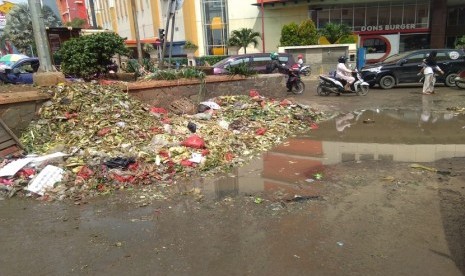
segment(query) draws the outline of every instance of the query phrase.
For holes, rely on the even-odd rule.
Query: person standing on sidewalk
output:
[[[445,74],[442,70],[437,64],[436,57],[437,53],[438,52],[433,50],[427,57],[424,62],[424,66],[422,70],[422,72],[424,75],[424,80],[422,93],[426,95],[433,94],[434,92],[434,87],[436,79],[435,77],[435,73],[438,72],[442,74]]]

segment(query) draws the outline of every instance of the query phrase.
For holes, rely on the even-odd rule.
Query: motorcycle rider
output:
[[[301,66],[302,68],[303,62],[303,55],[301,54],[300,53],[297,57],[297,62],[300,68]]]
[[[266,66],[266,72],[267,74],[271,73],[275,73],[281,70],[285,70],[287,68],[280,64],[279,58],[279,54],[275,52],[271,52],[270,55],[271,60]]]
[[[266,74],[285,71],[288,75],[287,82],[286,81],[287,92],[291,92],[292,91],[292,87],[290,82],[291,78],[290,76],[291,70],[284,66],[285,65],[280,64],[279,58],[279,54],[273,51],[270,55],[271,61],[267,64],[266,69]]]
[[[346,81],[344,88],[346,91],[350,91],[350,86],[355,80],[354,76],[353,78],[352,76],[353,70],[347,68],[345,64],[348,58],[344,56],[342,56],[338,58],[338,64],[336,70],[336,76],[338,79],[342,79]]]

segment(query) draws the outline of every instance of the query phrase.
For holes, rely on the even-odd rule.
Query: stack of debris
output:
[[[135,185],[164,185],[180,177],[211,174],[223,171],[242,164],[292,135],[315,127],[322,114],[306,106],[297,104],[290,100],[276,101],[260,96],[257,91],[251,91],[249,96],[222,96],[200,103],[196,114],[175,114],[162,107],[150,107],[131,97],[118,87],[80,83],[56,86],[52,99],[44,104],[39,113],[40,118],[32,123],[20,139],[26,150],[36,156],[17,156],[3,160],[3,167],[0,171],[0,191],[4,191],[3,195],[11,196],[19,191],[23,194],[37,194],[47,199],[80,198],[109,192],[114,189]],[[14,161],[19,162],[10,169]]]

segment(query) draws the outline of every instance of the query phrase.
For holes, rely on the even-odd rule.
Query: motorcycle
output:
[[[456,79],[455,77],[455,82],[456,86],[462,89],[465,89],[465,70],[461,70],[463,71],[458,72]]]
[[[292,92],[294,94],[301,94],[304,92],[305,88],[305,84],[302,82],[301,77],[301,68],[297,68],[293,67],[286,70],[287,72],[287,77],[288,79],[286,83],[286,87],[288,88],[288,92]]]
[[[300,68],[300,74],[305,76],[309,76],[311,73],[311,69],[310,65],[302,65]]]
[[[328,76],[320,75],[320,82],[317,88],[317,94],[321,96],[328,96],[332,93],[338,95],[350,93],[355,93],[360,96],[364,96],[368,94],[369,90],[369,84],[362,79],[361,75],[358,70],[354,70],[352,74],[355,80],[350,87],[351,91],[346,91],[344,88],[345,80],[341,80],[336,78],[336,72],[332,71]]]

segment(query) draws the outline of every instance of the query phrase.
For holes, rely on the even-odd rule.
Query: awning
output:
[[[145,38],[140,40],[141,44],[146,44],[144,43],[152,44],[161,45],[161,42],[159,38],[158,37],[154,37],[152,38]],[[135,46],[137,43],[135,39],[127,39],[126,41],[125,39],[125,44],[129,46]]]

